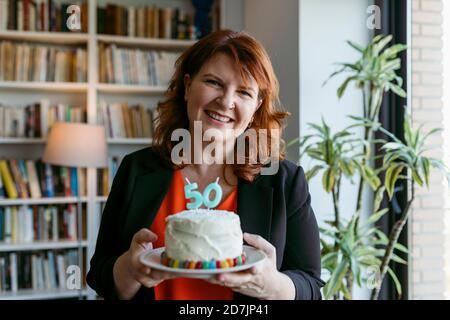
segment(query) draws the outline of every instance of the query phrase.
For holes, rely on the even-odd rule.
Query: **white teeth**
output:
[[[211,112],[207,111],[207,114],[214,119],[219,121],[222,122],[229,122],[231,119],[230,118],[221,116]]]

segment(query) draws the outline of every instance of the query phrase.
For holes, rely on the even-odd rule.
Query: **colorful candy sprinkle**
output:
[[[233,267],[245,264],[246,258],[245,253],[235,258],[230,258],[222,260],[198,261],[181,261],[177,259],[173,259],[167,256],[167,255],[164,251],[161,255],[161,263],[167,266],[174,268],[197,269],[220,269]]]

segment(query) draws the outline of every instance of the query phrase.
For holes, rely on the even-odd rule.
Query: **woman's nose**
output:
[[[216,100],[223,108],[230,109],[234,109],[235,107],[235,103],[233,94],[227,93],[222,94],[224,95],[219,96]]]

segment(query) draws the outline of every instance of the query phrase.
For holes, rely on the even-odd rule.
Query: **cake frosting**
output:
[[[195,209],[193,210],[186,210],[170,216],[166,218],[165,241],[165,251],[162,257],[162,263],[174,267],[204,269],[232,267],[246,262],[243,253],[243,236],[241,228],[239,216],[233,212],[221,210]]]

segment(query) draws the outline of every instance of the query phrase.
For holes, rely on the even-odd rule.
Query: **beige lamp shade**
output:
[[[72,167],[88,167],[95,168],[107,166],[107,146],[105,134],[105,130],[103,126],[92,125],[81,123],[73,123],[57,122],[52,125],[47,141],[46,147],[44,152],[43,161],[51,164]]]

